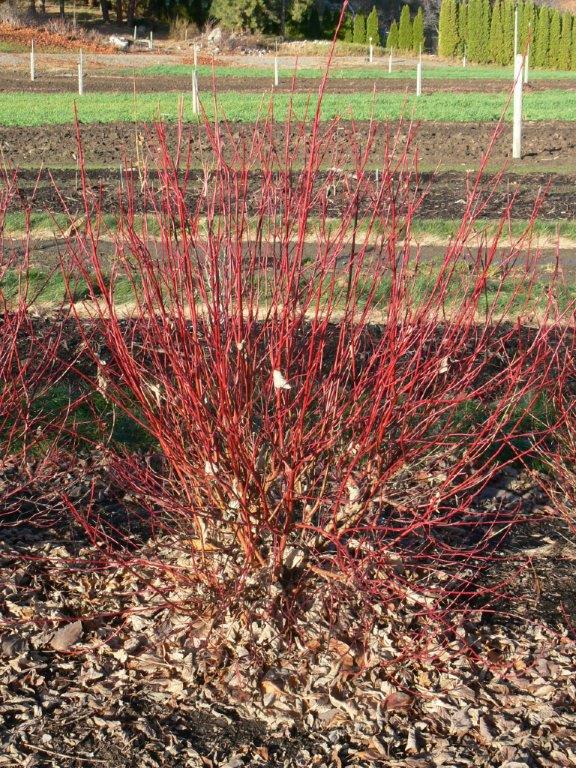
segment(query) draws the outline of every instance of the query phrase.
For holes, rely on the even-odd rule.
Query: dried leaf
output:
[[[50,644],[53,649],[57,651],[65,651],[82,637],[83,631],[82,622],[78,620],[62,627],[56,631],[50,641]]]
[[[291,385],[287,381],[281,371],[277,370],[273,370],[273,384],[276,389],[291,390]]]
[[[394,692],[389,694],[384,701],[384,708],[387,710],[395,710],[393,711],[405,710],[409,708],[412,701],[412,697],[406,693],[398,692]]]

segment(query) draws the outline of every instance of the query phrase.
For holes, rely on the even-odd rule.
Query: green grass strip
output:
[[[461,220],[440,218],[428,219],[415,218],[411,225],[411,232],[416,238],[429,235],[448,240],[455,235],[461,224]],[[71,218],[65,214],[59,213],[38,212],[31,215],[29,225],[31,235],[49,234],[57,237],[71,225]],[[532,232],[539,237],[555,238],[557,236],[576,241],[576,221],[569,219],[537,219],[532,226]],[[26,231],[24,214],[20,212],[8,212],[5,218],[4,225],[5,234],[13,236],[23,235]],[[499,219],[480,218],[475,221],[474,231],[489,236],[495,235],[499,227]],[[524,233],[529,223],[527,219],[514,219],[509,230],[507,225],[504,229],[503,238],[510,234],[516,238]],[[113,214],[103,214],[102,221],[105,229],[114,232],[117,228],[117,217]],[[154,237],[159,234],[159,225],[155,216],[150,214],[147,218],[147,232]],[[319,220],[312,215],[309,219],[309,232],[314,235],[319,225]],[[338,219],[327,219],[323,224],[335,230],[341,225]],[[369,220],[361,218],[358,222],[359,231],[365,231],[369,224]],[[142,228],[144,216],[135,216],[135,228]],[[377,223],[372,225],[372,230],[377,236],[379,228]],[[249,216],[249,224],[256,223]]]
[[[505,80],[513,81],[513,67],[495,67],[427,66],[425,61],[423,68],[423,79],[439,79],[462,80],[476,79]],[[415,79],[415,67],[396,69],[389,75],[387,57],[376,61],[373,67],[357,67],[339,68],[335,65],[330,71],[330,80],[354,79],[381,80],[394,79]],[[213,75],[217,78],[237,77],[272,79],[272,66],[263,67],[222,67],[198,66],[198,75],[208,77]],[[135,70],[137,76],[191,76],[192,65],[176,65],[158,64]],[[324,70],[317,68],[298,68],[285,64],[280,69],[281,78],[285,81],[291,79],[295,73],[300,79],[320,79],[324,74]],[[531,70],[530,77],[534,80],[576,80],[576,72],[541,70]],[[124,69],[120,74],[127,74]],[[403,64],[398,66],[407,67]]]
[[[3,95],[0,101],[0,126],[38,126],[50,124],[68,124],[74,120],[73,105],[77,104],[79,120],[83,123],[98,123],[144,121],[158,119],[175,120],[178,114],[180,96],[174,93],[142,94],[135,99],[131,93],[89,93],[82,97],[71,94],[34,94],[17,92]],[[322,105],[322,119],[341,118],[393,120],[403,116],[428,121],[465,122],[486,122],[498,120],[507,101],[505,94],[467,93],[463,94],[431,93],[423,95],[420,99],[396,93],[371,95],[372,94],[325,94]],[[251,122],[266,113],[273,100],[275,120],[286,120],[292,100],[294,117],[300,119],[313,113],[315,99],[303,94],[277,94],[273,96],[263,94],[222,92],[218,94],[218,108],[220,115],[232,121]],[[572,93],[560,90],[526,94],[524,101],[524,117],[529,121],[562,120],[576,122],[576,100]],[[214,105],[212,96],[205,94],[201,100],[209,118],[214,117]],[[184,118],[192,121],[190,97],[184,99]],[[506,117],[510,120],[510,108]]]

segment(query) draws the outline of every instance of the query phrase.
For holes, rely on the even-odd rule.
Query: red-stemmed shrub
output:
[[[1,501],[0,526],[16,526],[23,522],[29,525],[45,516],[33,513],[31,506],[23,502],[24,497],[41,493],[42,484],[54,473],[53,459],[59,451],[58,436],[62,434],[71,405],[53,409],[54,388],[60,384],[73,360],[66,359],[65,342],[66,313],[63,306],[41,306],[42,287],[51,279],[50,271],[39,281],[31,281],[33,244],[30,225],[32,204],[23,203],[19,190],[18,173],[6,171],[0,191],[0,470],[2,474],[0,485]],[[13,211],[23,212],[25,223],[23,236],[13,241],[6,233],[7,214]]]
[[[437,261],[426,262],[410,234],[423,197],[411,128],[405,142],[372,126],[362,142],[352,140],[346,157],[334,158],[332,139],[340,124],[321,125],[318,112],[308,124],[288,121],[279,139],[271,120],[256,126],[249,141],[238,140],[225,122],[202,125],[212,147],[197,174],[182,123],[176,152],[171,156],[162,124],[149,139],[157,148],[154,171],[145,168],[119,191],[120,218],[112,258],[102,258],[99,195],[82,172],[85,223],[69,240],[66,270],[77,269],[91,289],[90,301],[76,315],[93,371],[82,374],[153,437],[159,449],[153,457],[124,454],[116,458],[115,471],[153,529],[178,541],[185,567],[165,566],[173,576],[225,597],[264,579],[286,611],[315,583],[324,583],[334,595],[359,594],[373,603],[406,604],[423,622],[497,590],[477,585],[477,573],[494,559],[494,547],[512,524],[522,518],[522,509],[482,507],[481,492],[507,464],[532,452],[546,430],[526,422],[550,375],[548,301],[539,307],[539,324],[524,325],[539,289],[530,225],[522,239],[506,243],[514,200],[504,209],[496,234],[471,243],[475,224],[500,184],[500,177],[484,180],[484,164],[471,183],[460,227]],[[85,520],[93,536],[101,524],[103,538],[112,541],[101,520]],[[376,143],[382,147],[377,174],[370,164]],[[124,300],[117,301],[121,280]]]

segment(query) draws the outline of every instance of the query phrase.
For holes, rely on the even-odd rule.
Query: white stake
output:
[[[193,51],[193,57],[194,69],[198,68],[197,67],[198,61],[198,48],[197,44],[194,44]]]
[[[276,55],[274,58],[274,86],[277,87],[279,86],[279,67],[278,58]]]
[[[529,62],[530,46],[527,47],[524,65],[524,84],[528,84],[529,80]]]
[[[31,43],[30,62],[30,78],[32,82],[35,81],[35,55],[34,42],[32,39]]]
[[[81,49],[80,51],[78,67],[78,91],[79,95],[83,95],[84,91],[83,74],[83,53]]]
[[[464,52],[462,64],[463,68],[466,68],[467,64],[467,50],[466,45],[464,48]]]
[[[135,42],[137,39],[137,27],[135,24],[133,34],[133,41]]]
[[[418,60],[416,71],[416,96],[419,97],[422,95],[422,62]]]
[[[392,73],[393,50],[394,49],[391,49],[389,54],[388,65],[388,72],[389,74]]]
[[[514,159],[521,159],[522,153],[521,149],[522,137],[522,93],[523,83],[522,78],[523,62],[523,58],[521,54],[517,54],[515,61],[513,107],[513,142],[512,155]]]
[[[369,63],[373,64],[373,50],[372,37],[370,37],[369,40]]]
[[[377,168],[375,172],[376,192],[377,196],[379,194],[380,188],[379,173],[379,169]]]
[[[192,74],[192,112],[195,116],[199,114],[199,93],[197,73],[196,68]]]
[[[149,40],[149,49],[152,50],[153,46],[153,33],[154,32],[150,31]]]

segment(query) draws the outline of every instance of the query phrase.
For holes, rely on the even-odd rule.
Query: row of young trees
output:
[[[439,19],[438,54],[444,57],[462,56],[465,52],[471,62],[507,65],[512,63],[514,54],[514,28],[515,0],[442,0]],[[566,70],[576,70],[576,18],[570,13],[546,6],[538,6],[531,0],[518,0],[518,50],[523,53],[529,44],[531,65],[544,68]]]
[[[412,20],[410,10],[408,5],[404,5],[400,15],[399,24],[394,20],[391,25],[387,36],[386,47],[391,50],[404,51],[411,51],[418,52],[424,48],[424,16],[422,8],[420,7]]]
[[[339,37],[346,41],[364,45],[372,40],[373,45],[380,45],[380,29],[378,13],[375,5],[367,16],[362,13],[356,13],[353,17],[349,15],[344,19]]]

